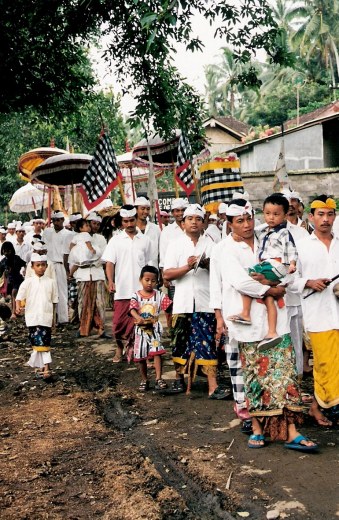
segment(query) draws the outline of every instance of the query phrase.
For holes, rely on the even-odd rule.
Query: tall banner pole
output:
[[[146,136],[147,149],[149,166],[148,194],[153,212],[152,216],[154,216],[154,207],[157,218],[158,223],[160,230],[162,230],[162,226],[158,198],[158,194],[155,175],[154,171],[154,167],[152,155],[148,140]]]

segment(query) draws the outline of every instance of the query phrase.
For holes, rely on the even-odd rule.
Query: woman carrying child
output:
[[[130,304],[130,314],[135,320],[134,362],[138,362],[142,380],[138,389],[143,392],[149,389],[149,382],[147,374],[147,360],[153,357],[156,375],[155,390],[167,389],[167,384],[162,378],[162,362],[161,358],[166,352],[161,343],[162,326],[159,320],[159,315],[161,310],[165,311],[172,302],[168,296],[156,290],[159,274],[158,269],[152,266],[146,266],[141,269],[140,280],[142,289],[133,294]]]

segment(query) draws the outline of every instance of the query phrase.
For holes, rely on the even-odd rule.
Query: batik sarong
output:
[[[43,368],[45,364],[50,364],[52,361],[50,352],[51,334],[51,327],[39,326],[32,326],[28,327],[29,338],[33,351],[27,364],[34,368]]]
[[[173,315],[172,320],[171,341],[173,362],[179,365],[177,371],[182,374],[189,372],[192,376],[193,381],[199,368],[204,375],[216,375],[218,362],[215,341],[215,317],[214,313],[205,313],[195,312],[191,314],[185,314]]]
[[[97,329],[100,335],[104,330],[105,318],[105,286],[104,281],[86,281],[84,282],[78,282],[77,286],[78,292],[78,309],[80,324],[79,331],[81,336],[88,336],[93,327]]]
[[[245,394],[250,415],[263,420],[264,433],[268,434],[272,440],[286,440],[288,436],[288,425],[293,423],[297,425],[302,423],[302,404],[300,390],[298,383],[294,349],[289,334],[284,334],[279,344],[262,353],[258,351],[258,342],[239,342],[239,346],[245,386]]]

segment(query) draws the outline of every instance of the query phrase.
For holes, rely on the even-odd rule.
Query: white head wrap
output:
[[[135,216],[136,214],[136,210],[134,206],[133,208],[129,210],[127,209],[121,208],[120,211],[120,216],[123,218],[130,218]]]
[[[10,223],[9,223],[7,227],[7,229],[15,229],[16,227],[16,223],[14,222]]]
[[[226,203],[220,203],[218,209],[218,213],[221,214],[226,213],[227,209],[227,207],[228,207]]]
[[[247,201],[245,206],[238,206],[240,205],[230,203],[230,204],[227,209],[226,214],[228,216],[232,216],[232,217],[245,215],[246,214],[253,215],[253,209],[251,203]]]
[[[34,223],[45,223],[45,220],[41,218],[36,218],[32,220],[30,225],[32,225]]]
[[[289,189],[285,189],[281,191],[281,193],[285,198],[289,200],[294,199],[301,200],[299,193],[295,191],[287,190]]]
[[[88,215],[87,214],[86,220],[89,221],[102,222],[102,217],[99,215],[93,212]]]
[[[16,226],[16,231],[26,231],[25,227],[20,223]]]
[[[136,198],[133,204],[135,206],[141,206],[150,207],[150,201],[144,197],[141,196]]]
[[[178,209],[182,209],[187,208],[189,204],[188,202],[181,198],[177,198],[173,200],[171,206],[171,210]]]
[[[204,219],[205,213],[204,209],[198,204],[191,204],[189,205],[188,205],[184,212],[183,217],[184,218],[188,216],[198,216]]]
[[[210,214],[209,219],[210,220],[216,220],[214,221],[218,220],[218,216],[215,214]]]
[[[6,230],[4,228],[0,228],[0,234],[6,234]]]
[[[250,199],[248,192],[246,191],[242,193],[242,192],[235,191],[233,194],[232,199],[243,199],[247,201],[249,201],[249,197]]]
[[[31,262],[41,262],[43,261],[47,262],[47,256],[45,255],[41,255],[37,253],[32,253],[31,258]]]
[[[40,241],[33,244],[33,250],[35,251],[39,251],[46,250],[47,252],[47,246],[41,242]]]
[[[75,222],[81,219],[82,217],[81,213],[74,213],[76,214],[71,214],[69,217],[69,222],[72,223],[70,222]]]
[[[64,218],[64,216],[63,212],[59,211],[54,211],[51,216],[52,219],[59,219]]]

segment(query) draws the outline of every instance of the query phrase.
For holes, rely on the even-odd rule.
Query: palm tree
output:
[[[304,6],[297,3],[286,0],[276,0],[276,4],[271,6],[272,10],[272,15],[279,27],[284,29],[287,34],[291,35],[295,31],[295,27],[298,22],[303,17],[307,16],[307,10]]]
[[[308,63],[315,58],[330,72],[333,86],[337,84],[339,79],[339,27],[338,23],[339,5],[339,0],[306,0],[305,3],[306,14],[300,26],[292,37],[291,41],[294,47],[306,61]]]
[[[236,104],[242,90],[240,86],[235,83],[239,74],[245,71],[246,66],[235,60],[233,52],[228,47],[222,47],[221,61],[217,64],[212,64],[205,67],[205,75],[207,82],[205,89],[209,108],[212,114],[227,115],[234,116],[236,109]]]

